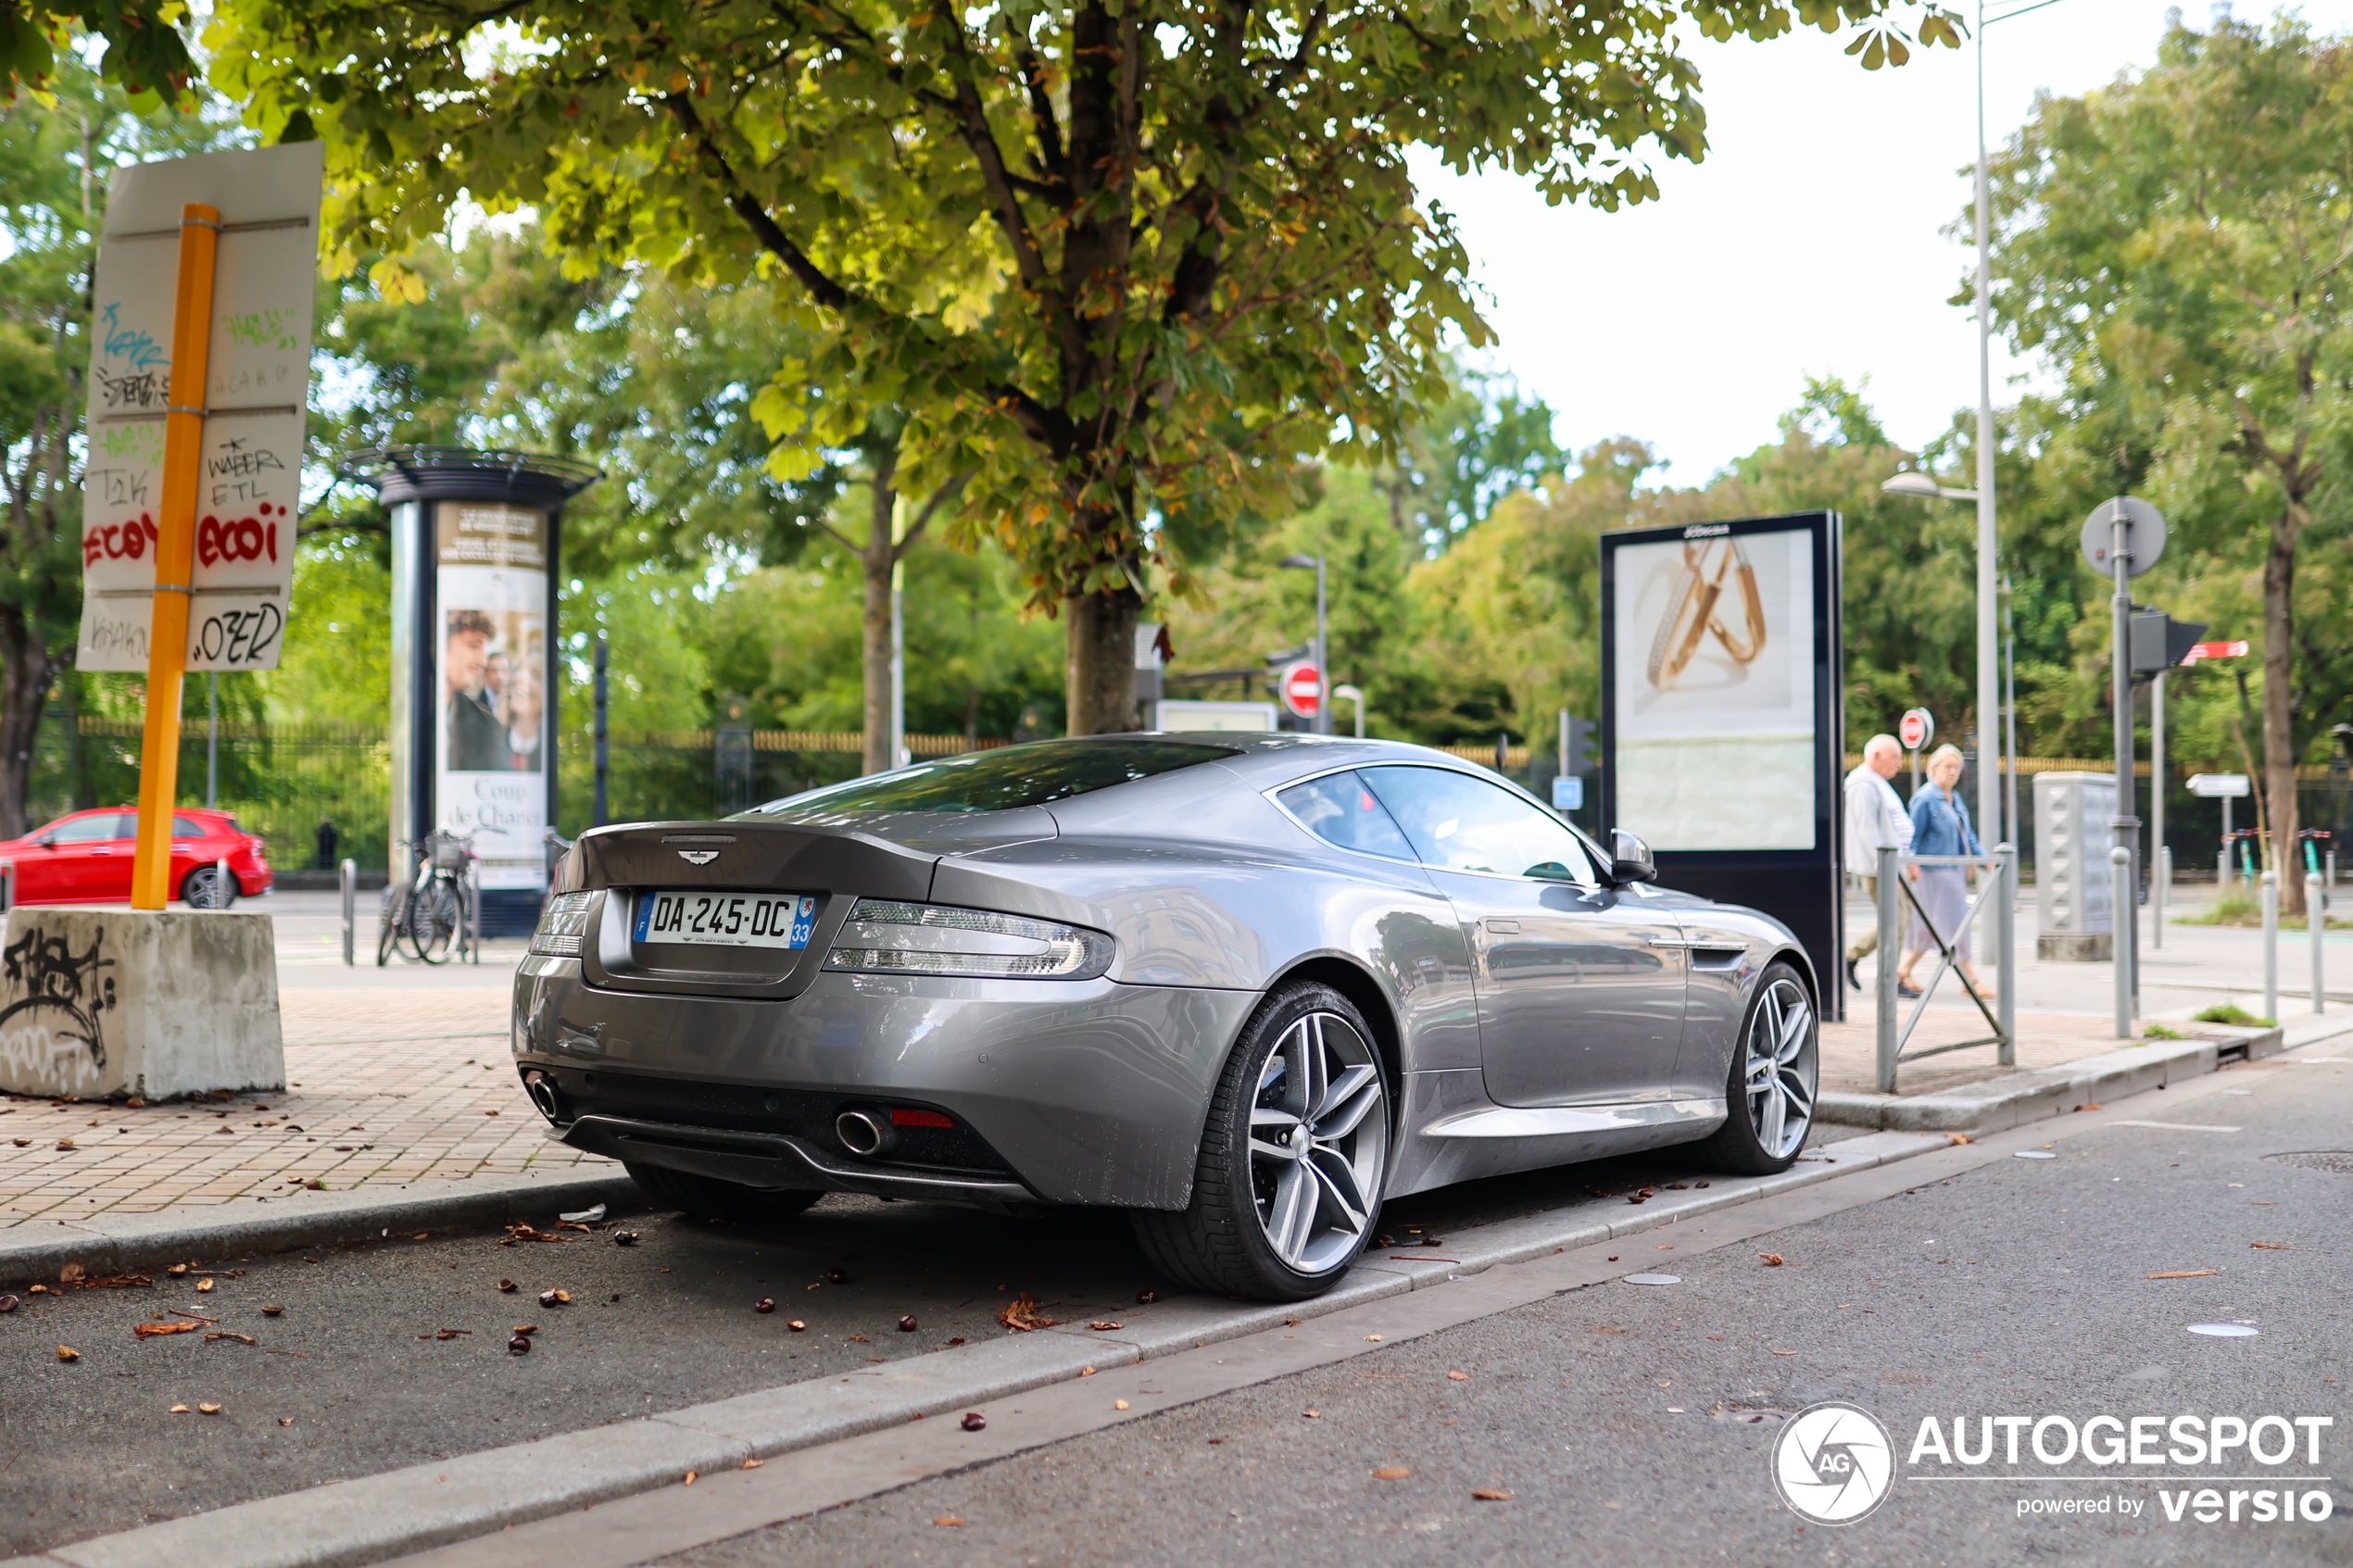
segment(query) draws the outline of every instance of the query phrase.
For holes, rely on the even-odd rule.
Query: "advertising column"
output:
[[[473,839],[484,889],[537,889],[544,884],[547,796],[546,773],[551,750],[545,688],[548,665],[548,515],[545,510],[492,501],[441,500],[431,503],[434,513],[436,647],[434,697],[438,828]]]
[[[1839,1017],[1837,821],[1843,740],[1839,610],[1839,533],[1836,514],[1817,513],[1610,533],[1603,536],[1604,826],[1636,832],[1649,842],[1667,884],[1709,897],[1753,906],[1786,922],[1806,947],[1822,985],[1825,1016]]]

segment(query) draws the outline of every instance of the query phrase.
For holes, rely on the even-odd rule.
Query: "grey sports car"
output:
[[[1791,931],[1759,913],[1661,890],[1641,839],[1621,832],[1610,855],[1498,775],[1413,745],[1284,734],[1149,734],[1042,741],[923,764],[793,797],[723,821],[624,824],[586,833],[570,851],[513,992],[512,1049],[529,1094],[564,1144],[619,1159],[650,1198],[692,1215],[782,1220],[830,1190],[988,1206],[1101,1205],[1128,1210],[1146,1253],[1174,1279],[1211,1292],[1293,1300],[1328,1288],[1373,1236],[1384,1198],[1492,1174],[1687,1142],[1735,1172],[1785,1169],[1805,1143],[1817,1087],[1817,978]]]

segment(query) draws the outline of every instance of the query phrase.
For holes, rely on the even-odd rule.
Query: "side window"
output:
[[[135,817],[131,813],[100,812],[59,822],[52,833],[53,841],[60,845],[97,843],[132,836]]]
[[[1355,772],[1340,772],[1278,791],[1277,798],[1315,835],[1341,847],[1405,861],[1416,859],[1414,850],[1388,811]]]
[[[182,815],[174,815],[171,835],[175,838],[202,838],[208,835],[205,826],[195,819]]]
[[[1452,770],[1404,766],[1366,769],[1361,772],[1371,792],[1386,806],[1424,863],[1451,870],[1574,882],[1590,885],[1598,881],[1593,866],[1573,832],[1555,818],[1501,787]]]

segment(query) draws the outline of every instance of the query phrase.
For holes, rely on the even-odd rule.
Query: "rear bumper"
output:
[[[1232,1042],[1260,997],[1253,992],[1083,983],[824,974],[789,1001],[630,993],[587,985],[575,960],[531,959],[519,968],[513,997],[512,1047],[519,1070],[541,1069],[574,1095],[557,1134],[573,1147],[752,1184],[1007,1204],[1026,1201],[1176,1210],[1188,1201],[1209,1098]],[[903,1158],[863,1160],[839,1146],[829,1127],[838,1110],[879,1104],[922,1105],[948,1112],[982,1145],[982,1159],[956,1158],[953,1169],[920,1168]]]
[[[945,1173],[924,1173],[866,1165],[852,1157],[825,1157],[807,1140],[786,1135],[742,1132],[601,1115],[585,1115],[547,1135],[573,1148],[631,1163],[651,1164],[761,1188],[790,1188],[853,1192],[886,1198],[958,1201],[1001,1209],[1035,1203],[1038,1196],[1021,1182]]]

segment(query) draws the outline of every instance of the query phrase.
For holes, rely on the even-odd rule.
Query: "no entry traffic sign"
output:
[[[2196,643],[2190,649],[2188,660],[2193,662],[2208,659],[2214,659],[2245,657],[2249,651],[2248,642],[2241,641],[2213,641]]]
[[[1320,709],[1322,676],[1319,667],[1311,661],[1302,660],[1285,667],[1278,679],[1277,687],[1280,699],[1289,711],[1302,719],[1314,719]]]
[[[1916,751],[1925,748],[1932,740],[1935,730],[1933,719],[1927,709],[1916,708],[1906,712],[1899,722],[1898,737],[1905,749]]]

